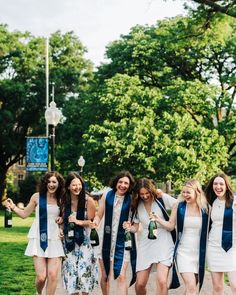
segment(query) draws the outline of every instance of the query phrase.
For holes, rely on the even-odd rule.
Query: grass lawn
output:
[[[27,243],[27,234],[30,226],[31,226],[34,217],[29,217],[24,220],[20,218],[13,214],[13,228],[4,228],[4,213],[2,210],[0,213],[0,282],[0,295],[9,295],[13,294],[22,295],[31,295],[36,293],[34,285],[35,276],[32,258],[24,255],[24,253]]]

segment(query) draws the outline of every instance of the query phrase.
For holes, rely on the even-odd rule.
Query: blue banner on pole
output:
[[[44,137],[29,137],[27,138],[26,147],[26,171],[47,171],[48,169],[48,146],[49,146],[48,142],[48,138]]]

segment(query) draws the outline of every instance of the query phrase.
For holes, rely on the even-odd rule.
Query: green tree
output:
[[[0,195],[2,195],[6,184],[6,176],[8,169],[22,157],[25,155],[25,140],[26,136],[40,136],[45,135],[45,122],[44,118],[45,106],[45,42],[44,38],[36,38],[27,32],[23,33],[19,32],[9,32],[6,25],[0,25],[0,73],[1,77],[0,84],[0,188]],[[65,107],[68,96],[73,96],[86,88],[87,80],[92,74],[92,64],[84,58],[85,49],[78,38],[73,32],[69,32],[63,35],[58,31],[50,36],[50,79],[55,83],[56,91],[56,102],[59,107]]]
[[[186,178],[196,176],[201,180],[205,180],[209,173],[215,173],[221,167],[227,164],[227,149],[224,145],[224,137],[219,135],[217,131],[212,131],[200,125],[188,114],[181,115],[176,112],[171,113],[163,110],[163,97],[161,91],[157,89],[152,89],[143,86],[137,77],[130,77],[126,75],[118,74],[105,82],[105,86],[99,94],[99,102],[103,111],[107,116],[97,124],[91,124],[89,128],[88,133],[84,135],[85,140],[86,152],[89,162],[95,166],[90,168],[96,169],[98,177],[108,179],[115,171],[126,168],[130,169],[137,177],[141,177],[146,176],[165,181],[169,180],[177,186]]]
[[[221,169],[232,174],[234,170],[235,154],[235,108],[234,104],[235,92],[235,47],[235,23],[228,17],[216,15],[207,29],[202,27],[202,20],[188,17],[178,17],[157,22],[157,26],[135,26],[130,32],[108,46],[107,51],[108,63],[100,66],[96,74],[97,84],[94,93],[91,97],[91,105],[98,115],[94,117],[96,124],[91,124],[84,137],[89,158],[95,159],[103,174],[109,176],[113,169],[129,168],[138,176],[158,177],[159,180],[170,180],[176,184],[187,177],[197,177],[204,181],[210,175]]]
[[[35,192],[37,188],[37,184],[39,183],[39,175],[35,174],[36,173],[32,173],[28,175],[27,174],[26,178],[19,183],[19,194],[17,202],[18,201],[22,202],[26,205],[27,205],[30,199],[30,198]]]
[[[203,9],[207,9],[208,11],[208,12],[212,13],[216,12],[225,14],[230,16],[236,18],[236,4],[234,0],[194,0],[190,0],[193,2],[200,4],[200,8]]]

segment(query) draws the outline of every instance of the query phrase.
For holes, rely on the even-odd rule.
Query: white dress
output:
[[[199,270],[199,255],[200,237],[202,222],[202,218],[200,217],[186,216],[185,214],[183,233],[177,250],[177,254],[176,258],[178,271],[181,273],[188,272],[195,273],[197,274]]]
[[[39,227],[39,205],[37,205],[36,210],[36,216],[30,229],[28,235],[29,241],[25,253],[26,256],[33,256],[53,258],[54,257],[61,257],[65,256],[62,242],[59,236],[59,226],[55,221],[59,214],[59,207],[55,204],[47,204],[47,209],[48,231],[48,246],[44,252],[40,245],[40,241],[39,236],[40,238]]]
[[[139,271],[144,270],[148,268],[154,264],[161,263],[167,266],[171,266],[172,262],[174,248],[174,244],[172,240],[171,233],[162,227],[161,225],[157,224],[157,239],[152,240],[148,238],[148,226],[150,221],[149,216],[146,210],[142,201],[141,201],[138,206],[137,210],[137,214],[134,219],[134,223],[141,223],[141,228],[137,234],[137,253],[136,272]],[[156,202],[153,202],[151,212],[153,212],[157,215],[164,219],[164,217],[160,208]]]
[[[208,245],[207,250],[207,261],[209,270],[213,272],[223,272],[236,271],[236,200],[234,197],[233,212],[233,245],[231,249],[226,252],[221,246],[223,221],[225,205],[225,201],[220,199],[216,198],[212,205],[211,216],[212,222],[211,229],[209,235]]]

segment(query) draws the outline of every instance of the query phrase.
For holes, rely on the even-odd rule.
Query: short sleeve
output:
[[[165,193],[163,195],[163,200],[165,204],[167,210],[168,209],[172,209],[172,208],[177,201],[178,200],[173,197]]]
[[[138,212],[136,212],[134,216],[133,221],[135,223],[140,223],[139,216],[138,217]]]

